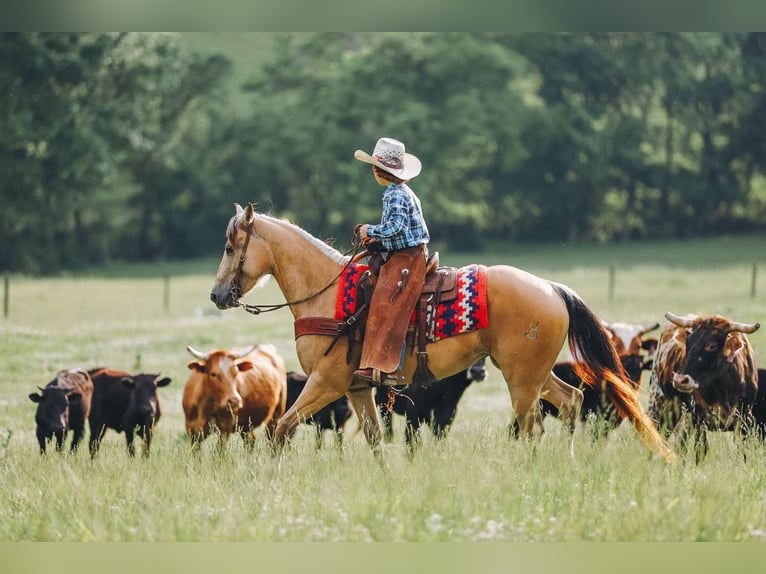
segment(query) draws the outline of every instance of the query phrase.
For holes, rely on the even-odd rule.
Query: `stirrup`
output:
[[[366,368],[354,370],[354,376],[360,379],[368,382],[373,386],[395,386],[401,384],[405,377],[398,377],[391,373],[386,373],[374,368]]]

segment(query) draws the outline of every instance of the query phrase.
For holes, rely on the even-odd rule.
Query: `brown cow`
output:
[[[255,429],[265,422],[267,435],[271,440],[278,420],[286,409],[286,368],[284,360],[272,344],[260,344],[243,351],[218,349],[203,353],[187,345],[187,350],[197,359],[187,365],[191,371],[183,393],[182,404],[185,416],[187,432],[195,448],[212,430],[218,430],[221,444],[237,429],[248,446],[253,446]]]
[[[719,315],[703,316],[692,314],[681,317],[668,312],[664,315],[670,322],[662,331],[651,375],[648,413],[666,435],[677,432],[683,442],[691,430],[695,437],[695,450],[697,461],[701,461],[708,451],[706,430],[733,431],[740,437],[746,434],[753,428],[752,411],[758,392],[758,375],[751,346],[746,335],[755,332],[761,325],[732,321]]]

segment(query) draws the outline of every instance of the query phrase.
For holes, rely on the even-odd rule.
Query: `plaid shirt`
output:
[[[379,242],[384,251],[394,251],[426,244],[429,242],[430,236],[423,216],[419,199],[407,185],[393,183],[384,190],[382,197],[383,207],[381,223],[377,225],[369,225],[367,229],[367,235]]]

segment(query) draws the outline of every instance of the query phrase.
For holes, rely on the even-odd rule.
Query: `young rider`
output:
[[[359,369],[355,370],[355,376],[374,384],[394,384],[402,378],[394,373],[402,367],[406,333],[411,315],[420,293],[425,274],[429,232],[423,216],[420,201],[407,183],[421,172],[421,162],[417,157],[405,151],[405,146],[401,141],[390,138],[379,138],[371,155],[357,149],[353,157],[371,165],[375,180],[385,188],[382,195],[382,214],[380,224],[360,224],[357,229],[364,245],[382,252],[385,263],[381,266],[377,282],[371,299]]]

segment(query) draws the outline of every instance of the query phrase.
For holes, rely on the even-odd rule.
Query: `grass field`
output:
[[[507,440],[511,401],[498,371],[491,367],[488,380],[469,387],[447,440],[437,444],[427,436],[413,461],[406,456],[401,421],[397,417],[397,440],[385,449],[389,470],[377,466],[352,420],[344,451],[335,450],[328,435],[325,448],[315,451],[310,428],[301,428],[278,473],[261,437],[251,453],[233,438],[221,453],[210,440],[197,458],[189,454],[180,401],[189,359],[186,344],[202,349],[272,341],[284,355],[289,369],[297,369],[291,315],[285,310],[254,317],[238,309],[217,314],[207,299],[218,261],[108,268],[78,276],[49,278],[11,277],[7,317],[0,321],[0,541],[696,541],[766,540],[766,448],[756,443],[737,449],[728,435],[714,435],[709,457],[698,467],[686,453],[683,462],[672,469],[652,458],[627,424],[604,441],[593,444],[584,428],[575,437],[576,460],[569,459],[566,434],[556,420],[546,422],[547,432],[539,444]],[[764,236],[678,243],[593,247],[513,247],[506,253],[442,256],[443,264],[509,263],[574,287],[603,319],[637,322],[662,321],[664,311],[719,313],[740,321],[766,323],[766,263],[763,259]],[[164,409],[150,459],[127,459],[123,436],[108,430],[99,456],[92,462],[87,454],[38,456],[34,429],[34,405],[26,396],[49,381],[61,367],[103,365],[134,371],[161,372],[174,382],[159,391]],[[273,282],[245,297],[248,302],[269,303],[284,300]],[[751,336],[758,364],[766,364],[766,328]],[[755,297],[751,297],[753,264],[757,269]]]

